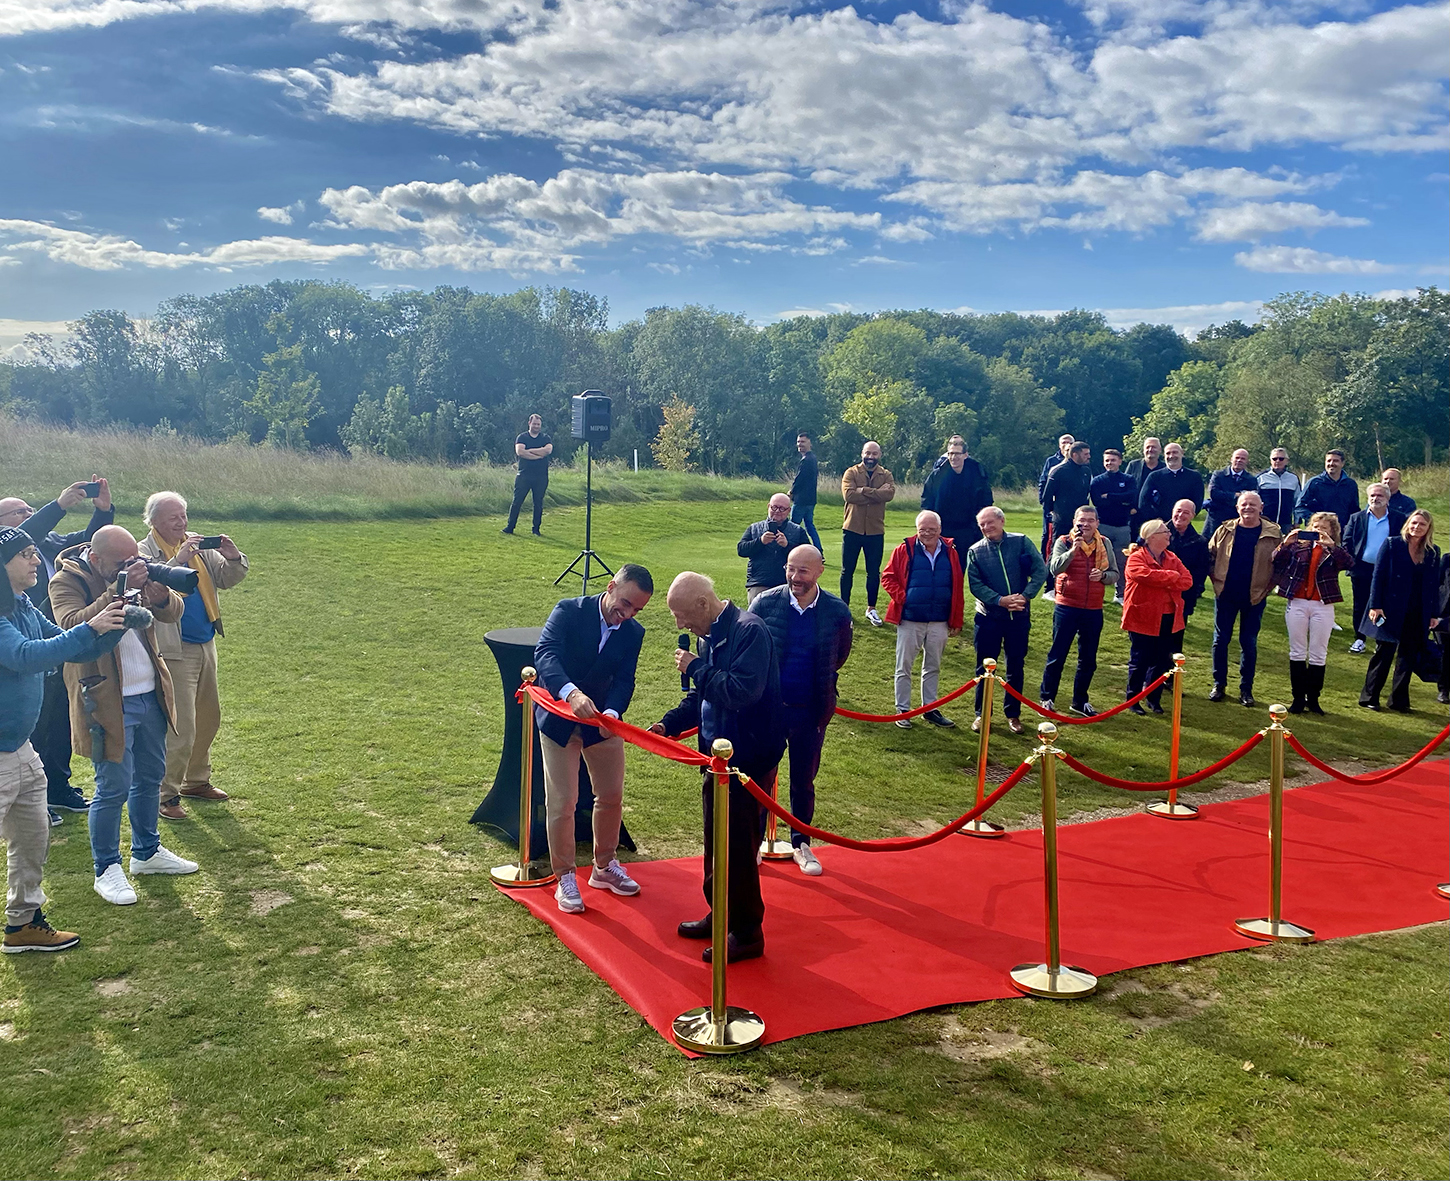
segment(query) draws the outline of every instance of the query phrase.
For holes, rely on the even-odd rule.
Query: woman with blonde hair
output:
[[[1318,512],[1311,517],[1306,526],[1289,532],[1273,552],[1273,573],[1277,593],[1288,600],[1285,616],[1289,639],[1289,663],[1292,694],[1291,713],[1325,713],[1320,704],[1329,642],[1334,622],[1334,604],[1342,601],[1338,574],[1354,566],[1353,556],[1342,546],[1339,521],[1333,512]]]
[[[1124,576],[1124,601],[1120,628],[1130,634],[1127,694],[1129,699],[1171,667],[1173,653],[1178,649],[1185,626],[1183,592],[1193,584],[1193,577],[1180,559],[1169,550],[1170,529],[1162,519],[1145,520],[1139,532],[1141,543],[1129,547]],[[1162,715],[1161,688],[1147,698],[1149,711]],[[1136,703],[1128,711],[1143,716],[1147,711]]]
[[[1381,547],[1376,559],[1366,617],[1376,629],[1376,648],[1369,665],[1358,704],[1373,711],[1380,709],[1380,694],[1393,666],[1389,709],[1410,713],[1409,687],[1420,654],[1427,641],[1428,630],[1438,626],[1439,553],[1433,544],[1433,517],[1426,510],[1416,509],[1406,520],[1398,537],[1393,537]]]

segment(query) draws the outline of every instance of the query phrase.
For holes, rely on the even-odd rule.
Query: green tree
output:
[[[1172,441],[1182,444],[1187,465],[1204,470],[1218,465],[1215,447],[1220,400],[1223,392],[1224,375],[1219,366],[1207,361],[1190,361],[1171,373],[1163,389],[1153,396],[1150,409],[1146,414],[1133,420],[1131,433],[1123,440],[1127,454],[1139,454],[1143,440],[1151,435],[1166,443]]]
[[[317,375],[306,370],[302,358],[302,344],[281,347],[263,358],[264,369],[258,376],[255,394],[244,407],[267,424],[266,441],[274,445],[297,449],[308,449],[306,429],[317,409],[320,385]]]

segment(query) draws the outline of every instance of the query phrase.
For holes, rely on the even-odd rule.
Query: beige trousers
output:
[[[220,716],[216,647],[214,639],[204,644],[182,643],[180,654],[165,657],[172,681],[176,716],[176,728],[168,734],[165,775],[159,797],[164,801],[176,796],[182,788],[206,785],[211,778],[210,749],[219,728]]]
[[[588,769],[595,796],[593,815],[594,863],[602,867],[617,855],[622,816],[622,798],[625,766],[624,743],[620,737],[611,737],[585,748],[577,726],[567,745],[562,746],[543,734],[539,736],[543,757],[548,840],[552,870],[557,874],[575,870],[577,863],[575,817],[579,788],[579,762],[581,755]]]
[[[28,741],[15,752],[0,752],[0,828],[7,845],[7,887],[6,924],[14,927],[29,924],[47,899],[41,886],[43,868],[47,859],[50,836],[46,778],[41,760]]]

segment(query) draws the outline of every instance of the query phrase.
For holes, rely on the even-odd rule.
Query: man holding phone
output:
[[[35,584],[28,593],[32,602],[48,620],[54,621],[47,590],[61,551],[90,541],[98,529],[113,523],[114,515],[107,479],[94,473],[89,482],[73,482],[54,500],[35,511],[23,498],[0,499],[0,527],[19,527],[32,538],[42,563]],[[30,740],[45,769],[51,825],[62,823],[58,809],[84,814],[90,802],[69,780],[72,751],[68,700],[59,665],[44,677],[44,693],[40,716]],[[54,531],[67,512],[89,499],[93,501],[93,512],[85,529],[63,534]]]
[[[161,788],[160,816],[174,821],[187,818],[180,797],[225,802],[229,794],[211,784],[210,748],[221,723],[215,638],[224,635],[218,592],[238,585],[250,569],[248,560],[227,535],[207,537],[188,531],[188,503],[178,492],[162,491],[149,496],[143,517],[151,532],[139,543],[139,553],[147,560],[192,568],[198,575],[197,589],[185,597],[181,620],[171,623],[158,621],[155,629],[158,648],[170,671],[175,694],[175,728],[167,739],[166,771]]]

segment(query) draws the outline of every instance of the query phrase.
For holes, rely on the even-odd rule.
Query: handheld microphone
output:
[[[678,650],[689,652],[691,647],[690,640],[688,633],[681,633],[678,638],[677,644]],[[690,687],[688,673],[681,671],[681,685],[682,691],[688,691]]]

